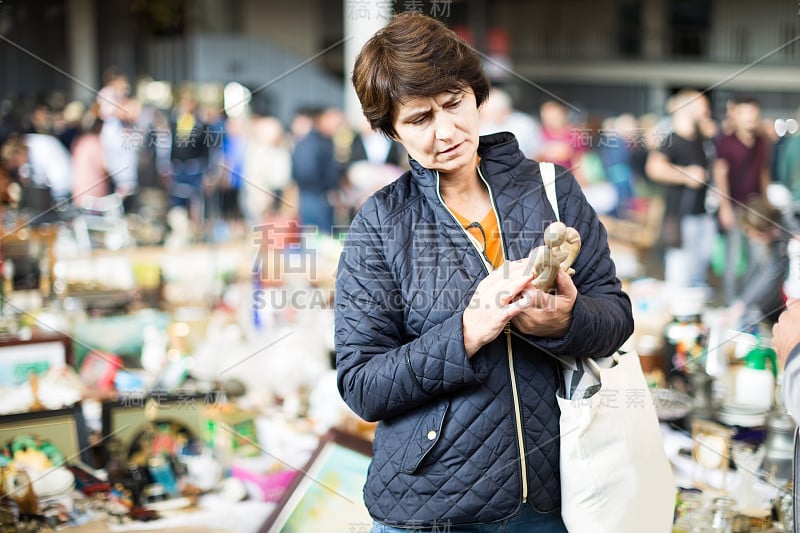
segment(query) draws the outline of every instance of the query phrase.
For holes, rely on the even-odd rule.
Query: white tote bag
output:
[[[676,490],[670,463],[665,454],[656,411],[636,352],[616,354],[597,363],[590,358],[581,359],[581,367],[590,371],[576,379],[576,365],[564,364],[565,391],[575,390],[574,383],[580,382],[579,393],[568,399],[556,396],[560,409],[560,448],[562,517],[569,533],[667,533],[671,532]],[[540,165],[548,198],[559,219],[555,189],[555,174],[553,165],[545,163]]]
[[[636,353],[619,354],[617,364],[609,368],[593,367],[600,377],[600,389],[589,398],[569,400],[557,396],[560,411],[560,445],[562,517],[569,533],[670,533],[672,526],[676,491],[671,466],[665,454],[655,408]],[[591,367],[594,362],[587,358],[586,363]]]

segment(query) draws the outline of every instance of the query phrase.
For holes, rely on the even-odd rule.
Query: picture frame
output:
[[[105,449],[112,439],[119,442],[126,454],[130,452],[135,440],[150,422],[163,423],[172,422],[189,430],[195,438],[202,440],[205,432],[203,417],[203,409],[218,399],[215,393],[197,393],[193,392],[165,393],[152,392],[145,394],[133,394],[113,400],[103,401],[101,407],[102,441]],[[107,457],[107,449],[102,454]]]
[[[52,368],[63,368],[72,364],[72,348],[71,339],[65,335],[53,333],[54,334],[40,334],[28,339],[11,338],[0,340],[0,385],[9,386],[18,386],[28,380],[28,374],[32,372],[41,374]]]
[[[54,410],[46,410],[4,415],[0,416],[0,442],[3,446],[12,439],[25,435],[30,435],[48,442],[55,446],[63,455],[68,464],[82,463],[86,465],[92,465],[92,452],[89,441],[89,431],[83,413],[82,406],[79,402],[70,407]]]
[[[363,488],[372,455],[372,443],[362,437],[333,428],[321,438],[319,444],[306,464],[293,481],[277,504],[275,509],[262,526],[259,533],[294,533],[312,531],[369,531],[373,521],[363,502]]]
[[[724,487],[726,478],[730,465],[731,445],[733,434],[731,429],[712,421],[699,419],[692,422],[692,439],[693,479],[699,483],[709,484],[709,473],[716,472],[721,474],[721,484],[718,488]]]

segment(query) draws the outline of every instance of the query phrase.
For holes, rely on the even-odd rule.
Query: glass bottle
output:
[[[691,297],[678,291],[671,305],[673,320],[667,324],[664,330],[664,366],[667,386],[685,392],[689,392],[688,374],[702,365],[701,358],[705,355],[708,331],[701,319],[704,306],[704,299],[693,295]]]

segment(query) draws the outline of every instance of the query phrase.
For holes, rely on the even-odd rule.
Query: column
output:
[[[363,119],[361,107],[350,79],[357,54],[366,41],[378,30],[388,23],[392,16],[391,3],[374,0],[365,1],[343,0],[344,16],[344,36],[346,40],[344,44],[344,111],[349,122],[353,127],[357,127]]]
[[[654,60],[663,60],[665,47],[665,24],[666,12],[663,0],[652,0],[643,2],[642,8],[643,12],[642,14],[643,22],[642,26],[643,36],[643,50],[645,59]]]
[[[71,95],[73,99],[80,100],[87,103],[95,99],[95,91],[100,90],[98,54],[97,23],[95,0],[66,0],[68,70],[72,77],[81,83],[73,82],[71,86]]]
[[[662,82],[654,82],[652,81],[648,83],[646,97],[646,111],[660,117],[665,116],[667,113],[665,106],[669,94],[666,85]]]

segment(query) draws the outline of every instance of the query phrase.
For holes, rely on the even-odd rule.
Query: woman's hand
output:
[[[530,266],[530,262],[528,258],[516,261],[508,261],[491,273],[479,283],[467,308],[463,313],[462,322],[466,352],[470,358],[483,346],[496,338],[508,322],[531,304],[530,298],[522,293],[533,278]]]
[[[556,338],[563,337],[569,329],[571,323],[572,311],[578,292],[570,276],[561,270],[556,279],[557,295],[549,294],[529,286],[520,293],[520,297],[528,299],[528,304],[511,320],[515,327],[523,333],[540,337],[549,337]]]
[[[785,365],[788,357],[797,344],[800,343],[800,300],[794,299],[790,299],[786,305],[786,309],[780,316],[778,321],[773,327],[772,334],[773,332],[772,342],[782,369]]]

